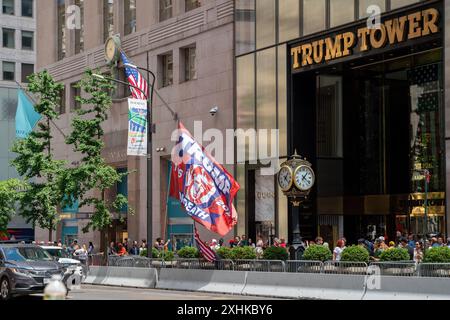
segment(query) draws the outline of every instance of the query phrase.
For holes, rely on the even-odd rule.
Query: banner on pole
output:
[[[148,128],[148,108],[146,100],[132,99],[128,99],[129,109],[129,124],[128,141],[127,156],[145,156],[148,154],[147,147],[148,136],[147,132]]]

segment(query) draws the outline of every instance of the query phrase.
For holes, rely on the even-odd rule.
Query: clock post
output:
[[[312,168],[312,164],[305,159],[298,155],[297,152],[281,165],[281,168],[278,174],[278,182],[281,189],[288,198],[292,205],[292,244],[297,249],[302,243],[300,228],[300,207],[303,202],[307,200],[311,191],[315,184],[315,174]]]

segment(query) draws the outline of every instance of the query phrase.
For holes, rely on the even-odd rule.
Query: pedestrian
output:
[[[246,235],[242,235],[239,245],[240,247],[244,247],[248,246],[248,241],[246,237]]]
[[[123,244],[121,242],[120,244],[119,242],[118,247],[117,255],[122,257],[127,255],[127,252]]]
[[[340,239],[339,241],[338,239],[337,245],[333,252],[333,260],[336,261],[340,261],[341,259],[341,255],[343,251],[345,248],[345,244],[344,240]]]
[[[94,247],[93,242],[89,242],[88,251],[88,255],[90,256],[94,254]]]
[[[212,239],[210,245],[209,245],[212,251],[213,250],[215,253],[219,248],[220,250],[220,245],[219,245],[217,240],[216,239]]]
[[[251,248],[256,248],[255,242],[254,244],[251,238],[249,238],[248,241],[248,246],[253,247]]]
[[[431,238],[431,247],[439,247],[438,240],[436,237],[432,237],[434,238]]]
[[[279,246],[286,249],[287,246],[286,243],[285,239],[281,238],[280,241],[280,242]]]
[[[407,238],[403,237],[400,240],[400,248],[406,249],[408,252],[411,261],[414,260],[414,248],[413,248],[408,245],[408,241]]]
[[[323,245],[324,243],[324,241],[322,237],[318,237],[315,239],[315,243],[318,245]]]
[[[389,244],[389,248],[395,248],[395,242],[394,241],[390,241]]]
[[[88,257],[87,252],[87,248],[85,244],[83,244],[80,248],[75,251],[73,255],[74,255],[74,257],[80,261],[82,265],[86,265],[86,261]]]
[[[262,259],[264,251],[263,246],[264,248],[264,243],[262,239],[260,239],[256,244],[255,252],[257,257],[257,259]]]
[[[129,253],[131,255],[137,256],[140,255],[140,249],[138,245],[138,242],[137,241],[133,241],[132,247],[130,248]]]
[[[443,247],[444,245],[444,241],[443,237],[438,237],[437,242],[439,247]]]
[[[424,257],[422,244],[420,242],[416,242],[415,244],[414,255],[414,261],[417,263],[421,263],[423,261],[423,257]]]
[[[416,243],[414,235],[411,232],[408,236],[408,245],[411,247],[415,247]]]
[[[113,242],[111,242],[108,249],[108,255],[117,255],[117,251],[115,247],[115,243]]]
[[[219,240],[219,246],[222,247],[223,247],[224,243],[224,239],[223,238]]]
[[[450,248],[450,237],[448,238],[447,239],[447,247]]]

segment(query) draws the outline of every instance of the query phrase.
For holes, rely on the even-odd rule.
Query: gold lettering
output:
[[[366,51],[370,48],[368,48],[368,43],[367,38],[370,32],[371,31],[367,28],[362,28],[358,30],[358,36],[361,40],[361,44],[360,49],[361,52]]]
[[[381,23],[380,28],[374,29],[371,30],[370,38],[371,44],[372,47],[376,49],[382,48],[386,43],[387,39],[386,34],[386,28],[383,23],[382,25]],[[379,30],[380,34],[380,38],[378,39],[377,40],[376,35]]]
[[[301,52],[301,47],[296,47],[291,49],[291,56],[293,56],[293,67],[294,69],[298,69],[300,67],[299,60],[299,55]]]
[[[327,38],[325,39],[326,47],[326,51],[325,60],[328,61],[337,58],[342,57],[342,47],[341,45],[342,35],[337,35],[334,40],[334,43],[332,38]]]
[[[348,33],[344,33],[343,37],[344,41],[344,45],[343,56],[347,56],[351,54],[350,47],[351,49],[354,45],[355,41],[355,36],[353,32],[346,32]]]
[[[425,10],[424,10],[422,14],[424,22],[423,23],[423,29],[422,36],[426,36],[430,34],[437,33],[439,30],[437,23],[439,15],[439,13],[436,9],[432,8],[431,9]]]
[[[408,16],[409,22],[409,32],[408,39],[412,39],[420,37],[421,35],[422,30],[421,30],[419,21],[421,20],[421,12],[417,12]]]
[[[312,65],[313,64],[312,53],[313,49],[311,44],[306,44],[302,46],[302,66]]]
[[[407,17],[402,17],[399,19],[395,18],[397,19],[390,20],[385,22],[387,32],[389,40],[389,42],[391,45],[396,43],[396,41],[400,43],[404,41],[404,34],[405,26],[407,19]]]
[[[322,62],[323,58],[323,52],[324,40],[322,39],[323,40],[315,41],[312,43],[313,51],[314,54],[313,55],[314,61],[316,64],[320,64]]]

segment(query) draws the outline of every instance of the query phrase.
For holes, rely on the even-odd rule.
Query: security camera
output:
[[[217,106],[213,107],[210,111],[211,116],[213,116],[213,117],[218,113],[219,109],[219,108],[220,107]]]

